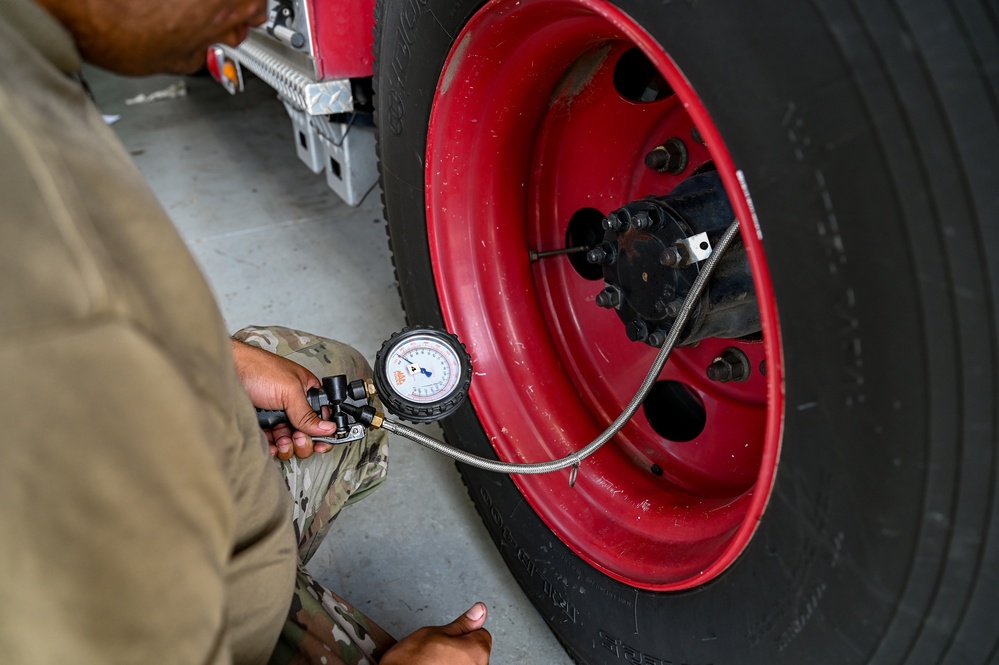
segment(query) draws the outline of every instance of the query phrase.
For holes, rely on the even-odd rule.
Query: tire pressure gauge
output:
[[[467,396],[471,380],[471,363],[469,354],[457,337],[445,331],[427,327],[411,327],[392,335],[382,346],[376,355],[373,381],[387,411],[412,422],[425,423],[441,419],[453,413]]]

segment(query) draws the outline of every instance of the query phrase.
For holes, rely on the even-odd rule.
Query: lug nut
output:
[[[707,369],[706,374],[709,379],[718,382],[725,383],[739,379],[735,370],[736,366],[731,365],[721,358],[717,358],[713,362]]]
[[[631,221],[632,216],[630,212],[627,208],[622,208],[608,214],[601,222],[602,227],[607,231],[618,232],[626,231]]]
[[[616,252],[614,245],[606,241],[594,248],[587,253],[587,261],[592,264],[610,264],[614,263]]]
[[[665,313],[667,317],[675,319],[678,315],[680,311],[682,304],[679,300],[674,300],[666,305]]]
[[[619,307],[622,301],[622,295],[620,289],[615,286],[608,286],[596,296],[595,303],[600,307],[609,309],[613,309]]]
[[[588,252],[586,257],[588,262],[592,264],[602,264],[606,257],[606,252],[600,247],[596,247]]]
[[[685,144],[679,138],[673,137],[654,149],[645,156],[645,163],[647,167],[662,173],[667,172],[678,176],[686,169],[688,162],[688,152]]]
[[[637,212],[632,220],[632,224],[635,228],[640,230],[649,229],[653,229],[659,226],[663,223],[663,214],[662,210],[656,207],[651,207],[650,209]]]
[[[645,163],[648,168],[661,172],[665,171],[669,164],[670,156],[666,152],[664,146],[658,146],[645,156]]]
[[[748,358],[741,350],[730,348],[724,351],[721,356],[715,358],[706,371],[707,378],[713,381],[724,383],[732,381],[739,382],[745,381],[749,378],[751,370]]]

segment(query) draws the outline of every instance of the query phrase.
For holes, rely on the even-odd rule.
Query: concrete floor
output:
[[[245,93],[232,98],[210,79],[167,77],[124,79],[91,69],[87,77],[102,112],[122,116],[114,128],[153,187],[206,274],[231,332],[249,324],[278,324],[322,334],[354,345],[372,362],[381,342],[405,324],[387,246],[379,192],[373,190],[358,208],[349,208],[296,158],[288,116],[269,88],[252,78]],[[310,566],[315,577],[362,609],[393,634],[402,637],[420,626],[447,623],[479,599],[490,607],[487,626],[494,636],[493,665],[536,663],[559,665],[572,663],[514,581],[489,539],[452,462],[401,439],[393,440],[389,480],[369,499],[344,511]],[[150,94],[180,81],[186,82],[187,96],[130,106],[123,101],[140,93]]]

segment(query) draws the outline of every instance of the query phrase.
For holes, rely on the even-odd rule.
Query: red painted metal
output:
[[[311,37],[318,76],[319,80],[366,77],[371,76],[373,69],[373,40],[375,0],[360,0],[356,2],[335,2],[331,0],[306,0],[311,26]]]
[[[568,220],[584,206],[606,212],[645,195],[668,193],[682,178],[648,170],[643,155],[670,136],[688,137],[696,125],[708,147],[691,143],[691,171],[711,160],[718,169],[742,227],[760,301],[765,341],[754,344],[710,339],[690,349],[678,349],[660,378],[684,384],[702,403],[708,424],[692,441],[670,441],[656,432],[641,411],[613,441],[583,464],[576,487],[569,489],[566,474],[514,477],[519,489],[553,532],[585,560],[616,579],[650,590],[685,590],[714,578],[734,561],[750,539],[768,500],[779,454],[783,395],[777,315],[757,226],[739,173],[697,95],[661,46],[621,11],[601,0],[491,0],[466,25],[448,59],[436,93],[428,137],[426,188],[430,251],[445,323],[470,347],[475,373],[470,397],[499,458],[510,461],[536,461],[565,456],[596,437],[630,400],[651,363],[656,350],[628,340],[616,315],[592,303],[603,283],[581,279],[564,256],[530,263],[527,250],[564,248]],[[635,46],[643,51],[677,94],[648,104],[629,101],[616,92],[612,75],[619,56]],[[727,346],[741,346],[757,369],[766,358],[767,377],[756,371],[746,383],[718,384],[705,379],[704,368]]]
[[[222,58],[219,57],[221,50],[218,46],[213,46],[208,49],[206,55],[206,67],[213,79],[218,83],[222,83],[222,79],[221,66]]]

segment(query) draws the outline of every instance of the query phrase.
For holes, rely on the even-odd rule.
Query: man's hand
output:
[[[231,340],[233,356],[240,379],[254,406],[261,409],[282,410],[288,415],[289,424],[279,426],[271,430],[264,430],[270,444],[271,454],[283,460],[290,459],[293,454],[300,458],[307,458],[314,452],[325,453],[332,447],[324,442],[313,443],[311,436],[330,436],[335,430],[335,424],[322,419],[313,411],[306,398],[308,388],[321,388],[321,383],[313,373],[290,360],[236,340]]]
[[[380,665],[486,665],[489,660],[492,638],[488,631],[482,627],[486,620],[487,610],[484,604],[476,603],[469,611],[448,625],[436,627],[425,627],[404,638],[388,651],[380,661]]]

